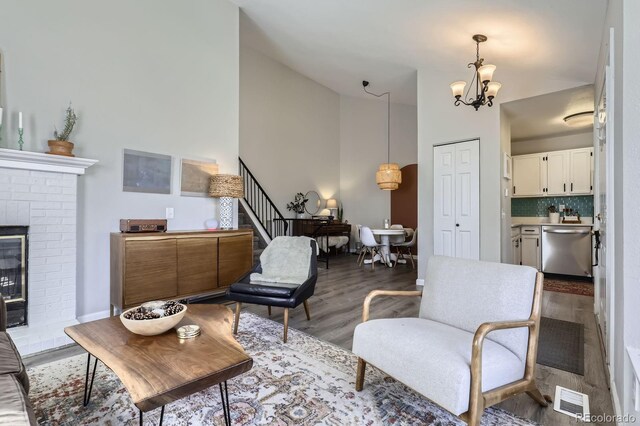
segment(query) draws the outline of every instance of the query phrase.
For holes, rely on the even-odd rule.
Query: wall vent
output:
[[[554,410],[567,415],[580,419],[584,419],[588,418],[590,414],[589,407],[589,402],[588,395],[569,389],[557,385],[556,388],[554,403]]]

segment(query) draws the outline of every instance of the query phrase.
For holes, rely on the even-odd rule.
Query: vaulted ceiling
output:
[[[357,96],[362,96],[361,80],[368,79],[376,90],[391,90],[394,101],[409,104],[416,104],[416,69],[449,75],[451,80],[470,79],[470,72],[465,66],[475,58],[475,45],[471,38],[474,33],[486,34],[490,39],[481,46],[481,56],[498,67],[494,77],[498,81],[518,82],[523,85],[550,82],[550,87],[570,87],[593,83],[595,75],[607,4],[606,0],[288,0],[231,0],[241,7],[241,42],[263,53],[339,93]]]

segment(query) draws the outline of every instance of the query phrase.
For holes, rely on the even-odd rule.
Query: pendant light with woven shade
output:
[[[381,94],[372,93],[366,89],[369,84],[368,80],[362,82],[365,93],[378,97],[387,96],[387,163],[381,163],[376,174],[376,182],[379,188],[383,190],[397,190],[402,180],[401,171],[398,164],[390,162],[390,92],[386,92]]]

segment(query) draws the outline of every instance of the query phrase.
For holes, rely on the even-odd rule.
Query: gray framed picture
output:
[[[158,154],[126,149],[124,149],[123,164],[123,191],[128,192],[134,192],[164,194],[171,194],[172,165],[172,157],[167,155]]]
[[[206,197],[208,194],[210,179],[211,176],[218,173],[218,165],[213,160],[199,160],[181,159],[181,175],[180,187],[182,196]]]

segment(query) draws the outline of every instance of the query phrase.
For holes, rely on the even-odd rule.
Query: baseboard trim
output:
[[[618,395],[616,385],[613,379],[610,382],[610,390],[613,404],[614,414],[617,420],[616,423],[618,425],[623,425],[622,418],[622,409]]]
[[[106,318],[110,316],[110,311],[108,310],[103,310],[105,311],[101,311],[77,317],[77,319],[80,323],[84,323],[101,319]]]

